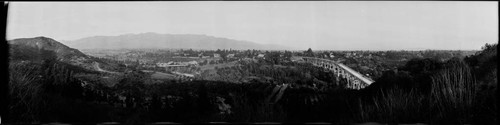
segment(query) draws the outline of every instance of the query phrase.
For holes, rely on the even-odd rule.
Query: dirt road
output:
[[[104,72],[114,74],[120,74],[118,72],[114,72],[105,70],[100,68],[99,65],[99,63],[98,62],[94,62],[93,65],[93,66],[96,70],[100,72]]]

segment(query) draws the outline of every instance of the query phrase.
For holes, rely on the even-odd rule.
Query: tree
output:
[[[278,64],[279,63],[280,53],[278,52],[270,52],[265,55],[266,57],[265,59],[269,62],[274,64]]]
[[[139,72],[134,71],[130,73],[125,75],[123,79],[122,78],[116,86],[115,84],[116,89],[118,89],[119,90],[121,94],[127,95],[131,95],[136,97],[140,96],[143,92],[144,88],[145,87],[143,83],[145,80],[143,74],[139,74],[141,73]]]
[[[308,49],[308,50],[304,52],[305,56],[312,57],[314,57],[314,54],[311,48]]]
[[[198,96],[197,103],[198,111],[203,114],[209,112],[211,107],[210,100],[208,96],[208,92],[207,90],[206,83],[200,83],[200,85],[197,92]]]
[[[289,61],[291,61],[292,53],[289,51],[285,51],[284,56],[285,59]]]

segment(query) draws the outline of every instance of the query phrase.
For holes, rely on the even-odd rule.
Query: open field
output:
[[[162,79],[160,80],[169,79],[176,79],[176,76],[175,75],[161,72],[153,72],[153,74],[151,76],[152,79]]]

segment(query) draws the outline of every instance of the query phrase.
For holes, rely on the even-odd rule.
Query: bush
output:
[[[361,121],[368,122],[373,121],[387,123],[397,123],[420,122],[425,122],[421,120],[425,120],[428,119],[426,109],[425,97],[414,89],[413,89],[406,93],[403,89],[394,88],[384,92],[380,92],[378,96],[374,97],[372,101],[362,101],[360,98],[359,104],[360,108],[360,112]]]
[[[469,67],[463,62],[459,60],[452,60],[445,64],[445,68],[438,71],[430,76],[431,80],[431,90],[429,91],[414,88],[407,91],[404,89],[396,87],[379,92],[374,96],[372,100],[359,100],[359,105],[361,121],[374,121],[388,123],[431,122],[429,123],[471,123],[474,115],[474,108],[478,106],[476,102],[477,88],[475,77],[473,76]]]
[[[441,71],[431,77],[432,83],[430,102],[433,110],[435,113],[436,119],[443,120],[458,122],[462,123],[467,122],[466,120],[471,118],[472,111],[471,110],[474,106],[475,98],[477,90],[476,81],[471,72],[470,68],[464,63],[460,61],[459,63],[455,63],[451,64],[452,66]]]
[[[36,84],[39,79],[36,74],[36,68],[34,68],[27,66],[15,64],[10,64],[9,69],[9,94],[11,99],[10,101],[9,108],[11,116],[10,120],[15,122],[22,121],[28,122],[29,121],[39,121],[38,117],[37,117],[41,109],[42,99],[41,97],[43,92],[41,84]]]

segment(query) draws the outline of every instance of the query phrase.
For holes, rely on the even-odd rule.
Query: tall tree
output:
[[[314,54],[311,48],[308,49],[308,50],[304,52],[305,56],[312,57],[314,57]]]

